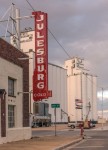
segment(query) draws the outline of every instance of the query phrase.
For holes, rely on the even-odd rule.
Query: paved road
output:
[[[64,150],[108,150],[108,130],[99,130],[101,131],[97,130],[87,130],[89,131],[85,131],[85,133],[86,135],[84,140],[77,144],[73,146],[71,146]]]
[[[33,137],[37,137],[50,136],[55,135],[55,130],[43,130],[39,129],[41,130],[34,130],[32,131],[32,135]],[[80,130],[79,130],[65,129],[63,130],[58,130],[56,131],[56,135],[57,135],[61,136],[59,135],[63,136],[61,135],[65,136],[66,135],[71,136],[80,135]]]
[[[55,128],[54,127],[52,128],[53,127],[49,128],[51,127],[41,128],[42,127],[34,129],[32,131],[32,137],[36,137],[49,136],[55,135]],[[63,128],[65,129],[60,130],[62,129],[56,129],[56,134],[57,134],[61,135],[59,134],[64,135],[71,135],[69,136],[74,135],[72,136],[77,135],[79,134],[80,136],[80,129],[74,129],[74,130],[70,128]],[[93,128],[93,132],[94,134],[97,130],[101,131],[102,129],[101,127],[97,128]],[[86,129],[85,131],[86,135],[88,131],[89,135],[93,134],[92,133],[90,128],[90,130]],[[108,126],[107,126],[103,128],[103,130],[108,130]]]

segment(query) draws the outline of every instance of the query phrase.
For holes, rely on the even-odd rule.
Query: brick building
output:
[[[22,52],[18,50],[14,47],[2,39],[0,37],[0,144],[2,143],[14,141],[31,138],[31,129],[29,126],[29,60],[24,60],[22,61],[17,58],[20,58],[29,57]]]

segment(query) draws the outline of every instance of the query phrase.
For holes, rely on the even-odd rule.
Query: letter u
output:
[[[40,72],[44,71],[44,65],[39,65],[37,66],[38,68],[39,73]]]
[[[37,24],[37,28],[38,30],[42,30],[44,28],[44,24],[42,22],[41,24]]]

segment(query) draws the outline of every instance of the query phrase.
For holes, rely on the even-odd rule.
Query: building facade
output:
[[[84,68],[84,60],[76,57],[70,60],[65,61],[65,65],[64,66],[67,70],[67,76],[68,74],[67,81],[68,99],[68,114],[70,118],[70,121],[81,121],[86,119],[90,120],[94,120],[97,121],[97,77],[92,75],[86,70]]]
[[[24,94],[24,93],[29,91],[29,62],[27,59],[24,63],[24,61],[21,61],[17,58],[25,57],[29,57],[23,53],[15,48],[11,45],[2,39],[0,39],[0,104],[0,131],[0,143],[22,140],[23,139],[27,139],[31,138],[31,129],[29,126],[29,93]]]
[[[41,103],[43,102],[49,104],[49,113],[51,117],[51,121],[54,122],[55,122],[55,120],[54,108],[51,107],[51,104],[60,104],[60,108],[57,108],[57,119],[56,121],[59,123],[68,122],[67,111],[67,76],[67,70],[59,66],[52,64],[49,63],[48,66],[48,84],[49,90],[52,90],[52,96],[45,100],[43,98],[42,102],[41,101],[38,103]],[[30,113],[33,113],[37,111],[33,109],[37,109],[33,106],[35,106],[32,94],[33,86],[33,72],[35,67],[34,65],[35,59],[34,61],[35,49],[35,42],[34,37],[35,39],[34,32],[35,31],[27,31],[27,30],[21,33],[21,35],[20,44],[21,48],[22,49],[20,50],[27,54],[28,54],[30,59],[29,60],[29,83],[30,101]],[[12,37],[11,39],[11,43],[15,46],[16,46],[16,44]]]

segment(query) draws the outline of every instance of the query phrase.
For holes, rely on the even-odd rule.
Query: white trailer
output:
[[[40,127],[47,126],[45,127],[51,126],[51,117],[49,116],[43,116],[33,115],[33,113],[30,117],[30,126],[34,128],[35,127]]]

